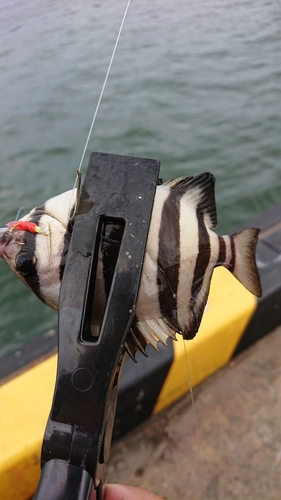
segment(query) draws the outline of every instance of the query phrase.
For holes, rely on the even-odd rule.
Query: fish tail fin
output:
[[[258,240],[259,229],[255,228],[250,228],[234,234],[230,236],[232,243],[232,260],[230,264],[225,265],[242,284],[252,293],[258,297],[262,297],[262,291],[259,274],[256,263],[256,248]]]

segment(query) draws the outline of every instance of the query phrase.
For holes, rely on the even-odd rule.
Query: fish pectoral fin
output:
[[[188,176],[172,180],[165,183],[170,189],[179,191],[189,197],[187,202],[192,204],[198,212],[203,214],[205,223],[207,227],[212,228],[217,226],[217,217],[214,187],[215,189],[215,178],[210,172],[205,172],[194,177]]]

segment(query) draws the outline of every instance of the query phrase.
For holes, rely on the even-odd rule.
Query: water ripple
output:
[[[246,0],[154,0],[136,0],[131,4],[87,154],[92,150],[160,158],[163,179],[208,170],[215,174],[220,232],[239,226],[261,211],[280,202],[281,190],[280,158],[281,116],[280,23],[281,15],[279,2],[263,0],[250,1]],[[73,1],[63,2],[28,0],[2,0],[0,8],[1,49],[0,56],[1,75],[0,88],[0,157],[1,167],[0,202],[1,226],[13,218],[19,206],[24,206],[26,211],[50,197],[72,187],[79,162],[125,6],[125,2]],[[0,262],[0,288],[1,338],[6,350],[23,339],[35,335],[55,320],[50,311],[18,283],[5,266]],[[27,309],[40,312],[32,320]]]

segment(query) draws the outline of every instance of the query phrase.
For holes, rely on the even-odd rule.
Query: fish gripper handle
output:
[[[69,247],[60,295],[59,318],[58,371],[52,407],[46,428],[42,450],[42,471],[40,483],[34,500],[84,500],[90,498],[92,487],[96,489],[96,499],[101,500],[115,416],[118,384],[124,358],[124,343],[134,316],[149,227],[160,165],[158,160],[92,152],[85,178]],[[103,308],[95,311],[95,292],[102,265],[106,302]],[[92,317],[100,317],[99,324],[93,335]]]

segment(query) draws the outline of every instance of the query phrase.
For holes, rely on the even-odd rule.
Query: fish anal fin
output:
[[[210,287],[211,275],[200,288],[194,296],[190,298],[189,303],[181,305],[178,310],[178,320],[181,327],[183,338],[186,340],[190,340],[194,338],[199,329],[208,298]]]

